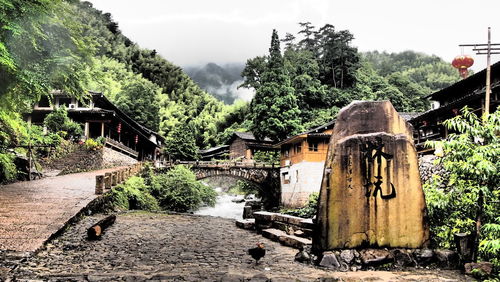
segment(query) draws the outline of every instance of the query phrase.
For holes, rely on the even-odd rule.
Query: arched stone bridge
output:
[[[236,178],[248,181],[253,183],[260,188],[261,193],[266,206],[275,207],[279,205],[280,197],[280,188],[279,165],[273,165],[262,163],[229,162],[196,161],[179,161],[175,162],[160,163],[158,166],[158,170],[169,170],[172,166],[180,164],[188,166],[195,173],[197,180],[213,177],[224,176]]]

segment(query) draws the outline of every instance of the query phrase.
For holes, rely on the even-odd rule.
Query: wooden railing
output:
[[[110,147],[113,149],[129,155],[135,158],[138,158],[139,154],[138,152],[130,148],[125,145],[114,140],[108,137],[106,139],[106,143],[105,145]]]
[[[228,161],[175,161],[173,162],[158,162],[156,167],[164,168],[171,167],[175,165],[185,165],[200,168],[279,168],[281,164],[277,163],[272,164],[261,162],[240,162],[234,161],[236,162]]]

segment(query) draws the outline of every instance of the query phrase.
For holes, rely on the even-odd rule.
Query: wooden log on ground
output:
[[[101,220],[95,224],[87,230],[87,235],[89,240],[97,240],[101,238],[103,233],[104,233],[105,229],[112,225],[115,221],[116,219],[116,215],[111,215]]]

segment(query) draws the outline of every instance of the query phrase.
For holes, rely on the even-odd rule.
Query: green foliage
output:
[[[500,111],[491,114],[482,121],[468,109],[464,108],[461,115],[444,122],[445,126],[452,132],[447,140],[441,141],[429,142],[428,145],[434,148],[443,148],[444,156],[440,161],[445,169],[450,173],[447,179],[436,179],[435,183],[425,185],[426,198],[431,222],[431,230],[436,236],[436,243],[442,246],[450,246],[452,234],[458,231],[471,233],[476,232],[475,227],[485,223],[486,228],[480,239],[480,255],[486,258],[490,258],[497,252],[495,240],[499,239],[496,232],[497,219],[499,215],[498,202],[500,202],[500,193],[498,183],[500,183],[500,165],[498,161],[500,154]]]
[[[56,109],[47,115],[44,121],[44,125],[48,128],[47,129],[55,133],[59,132],[63,132],[66,139],[76,139],[83,135],[83,130],[79,124],[69,119],[67,109],[63,106]]]
[[[0,153],[0,184],[3,183],[15,180],[17,176],[17,171],[16,167],[14,163],[14,155],[6,153]]]
[[[152,129],[158,130],[160,134],[167,136],[180,124],[190,123],[197,146],[201,148],[215,146],[217,131],[217,123],[223,118],[224,104],[202,90],[179,68],[158,55],[156,51],[141,48],[121,33],[117,23],[113,21],[111,15],[92,8],[92,4],[88,2],[75,3],[79,14],[78,20],[86,26],[85,35],[91,38],[97,44],[97,56],[105,56],[116,61],[106,63],[107,59],[101,58],[105,67],[100,74],[103,79],[95,84],[103,89],[108,89],[111,94],[110,98],[129,114]],[[130,83],[125,83],[130,76],[119,64],[123,64],[128,71],[141,75],[143,79],[133,77]],[[106,65],[119,71],[115,74],[106,74]],[[145,91],[139,97],[134,95],[139,91]],[[149,80],[153,85],[144,81]],[[107,87],[108,81],[111,86]]]
[[[85,149],[90,151],[90,150],[94,151],[97,150],[102,149],[102,144],[91,138],[90,138],[86,140],[85,139],[84,147]]]
[[[95,59],[93,68],[89,70],[92,78],[87,87],[90,89],[104,93],[119,108],[135,120],[153,130],[158,131],[160,118],[159,115],[159,102],[161,91],[159,86],[146,79],[140,74],[135,74],[126,67],[126,65],[115,60],[103,56]]]
[[[104,146],[106,142],[106,138],[102,136],[100,136],[96,138],[95,141],[96,142],[101,146]]]
[[[278,151],[258,151],[260,150],[254,152],[253,159],[257,162],[263,162],[269,164],[279,164],[280,160],[280,152]]]
[[[479,245],[479,251],[483,254],[483,258],[489,260],[494,264],[497,269],[497,271],[500,270],[500,217],[497,217],[493,222],[485,224],[482,228],[483,239]]]
[[[214,190],[209,187],[204,185],[196,180],[194,173],[184,166],[178,165],[171,169],[166,174],[162,174],[152,177],[151,184],[152,190],[152,194],[157,198],[162,209],[184,212],[197,209],[203,204],[214,206],[217,194]]]
[[[315,193],[310,194],[308,200],[308,201],[305,207],[297,209],[283,209],[279,212],[283,213],[304,218],[311,218],[315,216],[317,212],[318,205],[319,193],[313,192]]]
[[[0,59],[0,107],[16,111],[24,111],[29,110],[34,102],[38,101],[41,95],[45,95],[54,89],[59,89],[71,95],[80,96],[84,93],[83,84],[87,78],[84,71],[90,63],[91,45],[81,33],[81,25],[77,24],[73,19],[77,18],[68,2],[59,0],[52,1],[42,0],[33,1],[11,0],[3,0],[0,6]]]
[[[368,64],[381,76],[403,93],[408,103],[406,111],[426,111],[429,107],[427,102],[423,97],[457,82],[460,78],[457,71],[447,62],[436,56],[430,56],[425,54],[412,51],[406,51],[398,53],[390,53],[374,51],[363,53],[363,61]]]
[[[160,209],[157,201],[149,192],[149,188],[145,184],[143,178],[137,177],[135,176],[128,179],[125,183],[115,186],[111,192],[110,198],[114,206],[118,207],[122,209],[136,209],[143,210],[156,211]]]
[[[283,59],[281,55],[277,31],[273,29],[269,58],[266,69],[262,75],[261,80],[261,86],[257,89],[255,97],[252,101],[250,109],[252,118],[252,131],[257,139],[263,139],[267,137],[275,141],[283,140],[288,136],[298,133],[302,128],[299,117],[300,111],[297,106],[297,102],[294,90],[290,84],[290,79],[284,70]]]
[[[191,127],[187,125],[180,124],[177,128],[172,131],[167,137],[165,143],[165,153],[173,160],[194,160],[198,159],[198,147],[196,146],[195,139],[193,135],[193,131]]]

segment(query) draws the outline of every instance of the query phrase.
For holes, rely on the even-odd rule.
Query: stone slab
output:
[[[274,241],[279,241],[279,238],[282,236],[288,235],[283,231],[278,229],[270,228],[268,229],[266,229],[262,230],[262,236],[264,236],[264,237]]]
[[[244,219],[236,220],[235,223],[237,227],[244,229],[250,230],[255,229],[255,219],[251,218],[253,219]]]
[[[278,241],[284,245],[298,249],[302,249],[306,246],[312,244],[312,241],[310,239],[298,237],[297,236],[285,234],[286,235],[279,236]]]

